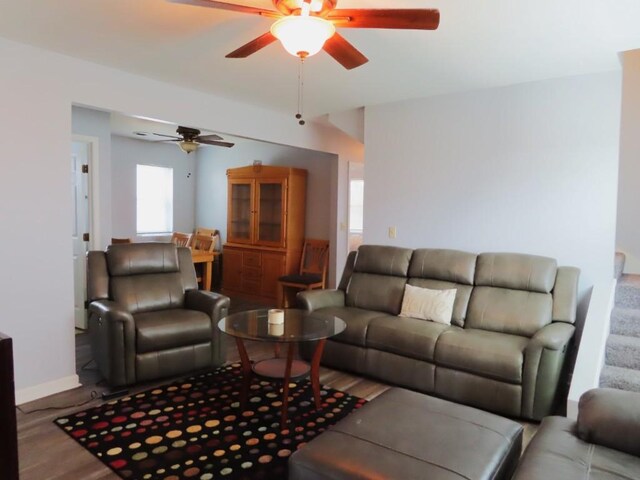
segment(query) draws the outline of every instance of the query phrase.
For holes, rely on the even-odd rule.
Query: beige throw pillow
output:
[[[400,316],[429,320],[439,323],[450,325],[451,321],[456,293],[456,289],[440,290],[435,290],[417,287],[406,284],[405,289]]]

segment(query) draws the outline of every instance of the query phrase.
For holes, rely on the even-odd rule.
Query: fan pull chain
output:
[[[306,122],[303,118],[303,113],[304,91],[304,58],[300,56],[300,61],[298,75],[298,112],[295,117],[299,120],[298,124],[304,126]]]

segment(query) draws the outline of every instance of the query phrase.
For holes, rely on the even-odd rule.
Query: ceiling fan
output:
[[[438,9],[336,9],[338,0],[273,0],[275,11],[212,0],[168,0],[174,3],[201,6],[257,15],[277,19],[269,31],[227,55],[226,58],[245,58],[279,39],[288,52],[303,59],[316,53],[322,49],[347,69],[352,69],[367,63],[368,59],[334,29],[342,28],[410,29],[415,30],[434,30],[438,28],[440,17]]]
[[[167,138],[171,140],[163,140],[161,141],[178,142],[179,147],[186,153],[188,154],[196,150],[200,144],[210,145],[229,148],[234,146],[234,143],[224,142],[222,137],[216,134],[200,136],[201,131],[197,129],[180,126],[179,125],[176,131],[179,136],[167,135],[166,134],[152,133],[155,136]]]

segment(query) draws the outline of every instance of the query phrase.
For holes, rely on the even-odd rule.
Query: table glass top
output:
[[[218,326],[221,331],[232,336],[250,340],[277,342],[293,342],[318,340],[331,337],[340,333],[347,327],[342,319],[332,316],[320,316],[311,312],[294,309],[284,310],[284,324],[268,324],[268,309],[261,309],[232,314],[220,320]]]

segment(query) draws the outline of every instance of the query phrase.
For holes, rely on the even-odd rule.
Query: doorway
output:
[[[90,172],[95,166],[95,155],[97,151],[97,139],[92,137],[82,137],[73,135],[71,153],[71,186],[73,202],[72,241],[72,255],[74,278],[74,322],[76,329],[86,330],[87,326],[87,320],[86,301],[87,297],[86,278],[86,254],[93,241],[95,230],[92,226],[92,185]]]

